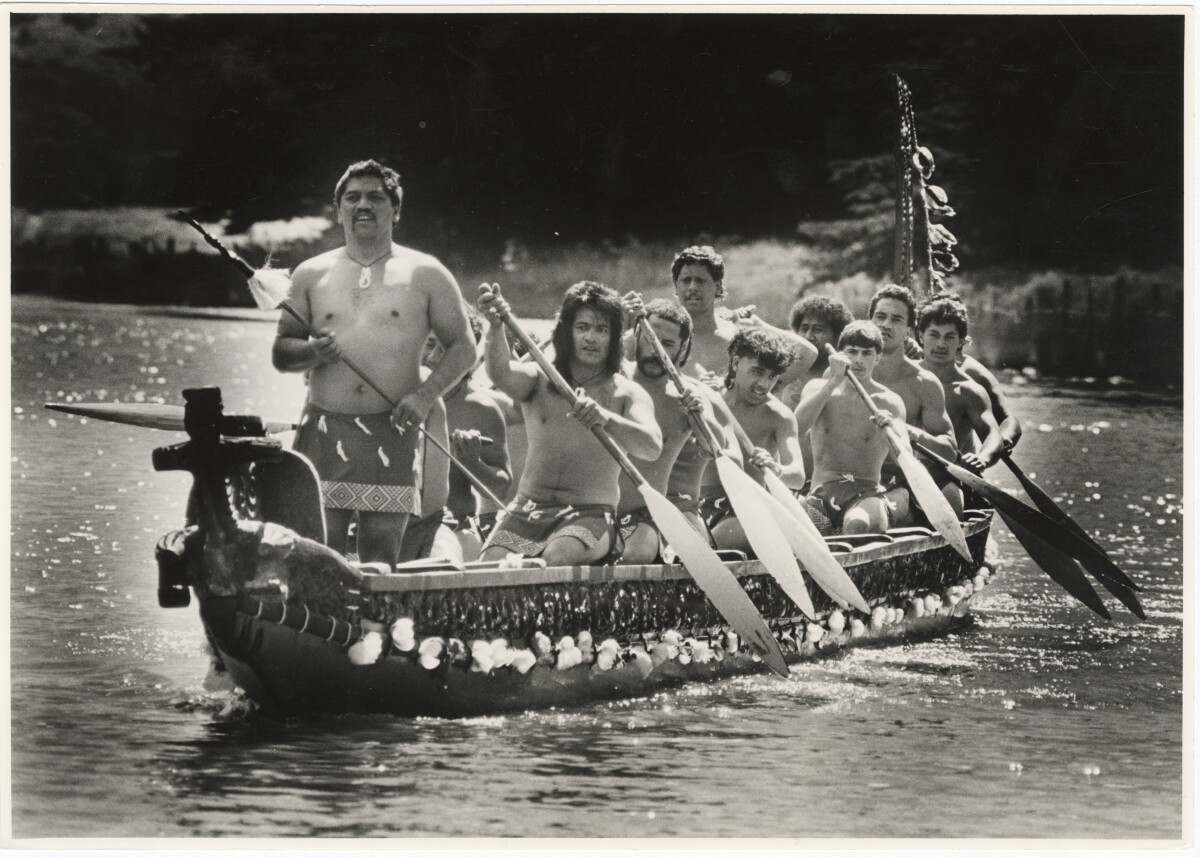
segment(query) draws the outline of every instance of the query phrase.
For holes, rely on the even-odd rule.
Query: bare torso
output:
[[[638,459],[634,461],[642,475],[656,491],[662,493],[667,490],[674,466],[681,451],[692,435],[692,427],[680,404],[680,393],[665,375],[662,379],[647,379],[635,371],[632,379],[648,393],[654,405],[655,417],[663,436],[663,452],[656,461],[651,462]],[[624,511],[645,505],[641,495],[628,477],[621,475],[620,480],[620,501],[617,509]]]
[[[692,348],[687,364],[681,369],[684,373],[693,377],[701,377],[708,372],[724,379],[729,364],[728,346],[738,330],[736,324],[727,320],[718,318],[714,330],[702,331],[698,329],[693,332]]]
[[[888,453],[888,446],[879,427],[870,420],[870,412],[855,390],[845,382],[833,392],[809,433],[812,446],[814,462],[811,483],[814,487],[846,475],[879,482],[883,463]],[[902,401],[898,395],[877,384],[867,383],[867,387],[877,407],[903,419],[904,409]]]
[[[521,404],[529,451],[519,485],[519,494],[538,502],[566,505],[616,505],[619,494],[618,481],[619,467],[593,434],[571,415],[571,404],[562,396],[552,392],[544,376],[539,375],[535,392]],[[622,376],[611,376],[585,386],[585,392],[603,408],[623,414],[624,407],[618,394],[618,385],[633,383]]]
[[[293,293],[302,313],[306,308],[311,325],[318,330],[327,329],[335,333],[347,357],[387,393],[394,403],[419,386],[418,370],[423,346],[430,330],[428,290],[422,282],[423,270],[442,267],[432,256],[394,244],[382,278],[364,290],[357,285],[362,266],[347,257],[344,248],[330,251],[301,264],[293,276]],[[338,413],[376,413],[392,410],[390,405],[341,360],[314,367],[309,373],[309,396],[315,405]]]
[[[975,422],[972,418],[972,409],[979,409],[982,403],[988,401],[986,391],[967,376],[963,371],[955,366],[953,378],[940,377],[946,397],[946,409],[953,428],[955,440],[960,452],[978,452],[979,445],[975,430]]]

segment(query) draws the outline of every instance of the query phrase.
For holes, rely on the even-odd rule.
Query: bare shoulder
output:
[[[306,286],[318,280],[327,273],[344,253],[344,248],[339,247],[308,259],[302,262],[296,267],[291,276],[294,284],[298,286]]]
[[[896,417],[903,419],[907,419],[906,409],[903,398],[898,394],[887,388],[883,385],[880,385],[883,389],[877,391],[872,394],[872,398],[881,408],[885,408],[891,412]]]
[[[940,379],[930,371],[918,366],[917,383],[923,399],[930,400],[935,400],[939,398],[945,399],[945,391]]]
[[[612,377],[614,402],[621,402],[628,406],[636,403],[641,404],[653,404],[649,394],[640,384],[620,373],[616,373]]]
[[[456,280],[447,268],[435,257],[430,254],[393,244],[395,257],[403,261],[413,272],[413,282],[433,288],[443,288],[448,284],[457,289],[458,285]]]
[[[957,394],[971,407],[980,410],[990,407],[990,399],[985,388],[964,374],[955,385]]]
[[[960,367],[961,371],[985,390],[993,390],[999,387],[999,379],[985,365],[970,355],[966,355]]]
[[[768,395],[766,403],[774,423],[778,426],[785,426],[794,421],[793,411],[789,408],[780,400]]]
[[[469,389],[464,400],[472,417],[484,418],[491,417],[497,419],[503,419],[503,411],[496,399],[481,390]]]

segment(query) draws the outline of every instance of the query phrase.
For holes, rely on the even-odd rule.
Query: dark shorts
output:
[[[884,498],[888,489],[883,485],[870,480],[850,477],[828,481],[816,487],[806,498],[807,505],[829,521],[834,530],[841,530],[845,513],[861,501],[873,497]],[[892,526],[892,505],[885,500],[885,505],[888,528]],[[814,515],[814,520],[821,529],[821,523]]]
[[[482,548],[500,547],[532,557],[539,556],[553,538],[571,537],[580,541],[589,549],[595,548],[607,534],[610,538],[610,546],[615,543],[614,511],[611,506],[567,506],[539,503],[519,495],[509,504]]]
[[[721,493],[701,497],[698,503],[698,512],[710,532],[721,522],[727,518],[735,516],[727,495]]]
[[[623,553],[627,541],[641,524],[645,524],[651,527],[658,536],[659,550],[652,562],[657,562],[661,558],[662,550],[662,538],[648,508],[643,506],[617,514],[617,537],[618,541],[617,550],[613,552],[618,557]]]
[[[398,562],[407,562],[412,560],[428,558],[431,554],[438,529],[444,523],[445,515],[442,509],[424,518],[410,516],[400,548]]]
[[[956,482],[944,464],[926,458],[916,453],[916,458],[928,471],[939,489]],[[902,469],[889,459],[885,461],[882,467],[881,480],[889,489],[893,487],[908,487]]]
[[[390,422],[390,413],[359,415],[332,413],[310,404],[305,407],[294,442],[294,449],[307,457],[313,464],[321,479],[322,501],[326,508],[415,515],[420,515],[419,479],[421,464],[416,453],[418,432],[412,430],[403,435]]]

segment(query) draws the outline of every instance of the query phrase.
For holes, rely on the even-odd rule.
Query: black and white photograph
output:
[[[397,848],[548,849],[1192,849],[1193,615],[1184,511],[1191,400],[1185,286],[1191,275],[1192,7],[813,6],[206,7],[8,5],[10,449],[7,721],[0,789],[0,846],[7,849]]]

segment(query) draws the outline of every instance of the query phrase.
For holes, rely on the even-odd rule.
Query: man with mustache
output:
[[[882,352],[872,377],[901,397],[904,404],[909,438],[926,446],[946,458],[954,459],[957,455],[952,426],[946,411],[945,394],[938,378],[904,353],[904,342],[916,322],[916,303],[912,292],[905,287],[893,284],[882,287],[871,298],[868,315],[881,334]],[[895,524],[902,527],[912,522],[911,497],[898,464],[889,458],[883,469],[884,482],[897,486],[889,491],[889,499],[896,507]],[[958,501],[955,511],[961,516],[961,494],[949,474],[935,467],[930,471],[952,506]]]
[[[639,328],[635,330],[635,361],[625,367],[627,373],[649,396],[654,406],[654,414],[663,438],[663,451],[656,461],[636,461],[639,470],[652,487],[661,493],[667,493],[669,478],[681,449],[694,436],[690,415],[699,415],[719,439],[724,436],[707,396],[713,393],[695,380],[684,376],[685,392],[681,394],[672,381],[646,333]],[[622,474],[618,507],[618,530],[624,545],[620,562],[626,564],[648,564],[660,561],[661,539],[641,494],[630,479]],[[672,300],[658,299],[646,304],[643,323],[652,329],[666,351],[680,368],[687,360],[691,346],[691,320],[684,308]],[[681,508],[695,527],[699,522],[697,502],[690,508]],[[711,459],[712,452],[703,441],[697,441],[702,455]]]
[[[1001,429],[994,416],[987,391],[964,372],[959,363],[963,356],[962,350],[970,341],[967,309],[955,295],[937,295],[924,302],[919,309],[918,330],[923,352],[922,366],[932,372],[944,386],[948,416],[953,427],[961,463],[978,474],[995,463],[1004,452],[1005,446]],[[957,509],[962,506],[961,487],[956,485],[959,496]]]
[[[890,448],[882,434],[870,421],[881,427],[905,418],[905,406],[901,397],[873,379],[872,375],[884,347],[879,330],[869,321],[854,321],[846,326],[838,340],[840,351],[829,356],[828,377],[808,382],[795,413],[799,431],[810,433],[814,458],[813,489],[806,499],[815,521],[829,520],[829,528],[849,534],[884,532],[891,526],[894,509],[881,482],[881,469]],[[846,377],[852,371],[880,410],[879,416],[873,416]]]
[[[421,464],[414,460],[419,428],[440,396],[473,366],[474,350],[458,284],[436,258],[392,242],[392,232],[399,219],[402,193],[398,173],[372,160],[352,164],[335,185],[334,202],[346,244],[300,264],[293,274],[289,302],[320,335],[314,337],[287,313],[281,316],[273,348],[273,363],[279,371],[308,373],[308,398],[294,447],[312,460],[321,478],[330,548],[345,553],[352,516],[358,515],[357,551],[360,560],[395,564],[410,514],[420,516],[418,479]],[[422,350],[431,331],[447,352],[439,365],[423,380],[419,373]],[[388,395],[386,400],[341,360],[343,352]]]
[[[510,551],[541,558],[550,566],[588,565],[606,557],[615,545],[614,514],[619,495],[619,467],[591,431],[592,426],[601,426],[632,457],[653,461],[662,453],[663,441],[651,399],[641,387],[620,373],[623,320],[620,299],[613,290],[592,281],[575,283],[567,292],[553,331],[555,368],[580,395],[574,407],[550,383],[535,364],[513,360],[502,321],[512,311],[495,284],[481,286],[478,309],[490,325],[486,347],[486,368],[495,386],[521,406],[528,439],[528,455],[516,494],[484,545],[481,560],[503,559]]]
[[[772,469],[790,489],[800,489],[805,481],[804,466],[798,443],[797,426],[792,411],[771,394],[780,379],[793,362],[793,352],[786,341],[765,330],[743,329],[736,334],[728,346],[729,364],[725,381],[724,401],[733,416],[741,425],[753,446],[749,459],[758,469]],[[750,548],[742,528],[734,516],[714,466],[707,469],[701,491],[701,512],[718,547],[746,551]],[[748,473],[757,475],[753,468]]]
[[[737,311],[734,319],[717,316],[717,305],[725,296],[724,278],[725,268],[723,257],[713,247],[693,245],[680,252],[674,259],[671,270],[676,297],[693,319],[693,348],[685,372],[699,378],[719,390],[729,364],[729,345],[740,329],[757,329],[775,334],[794,351],[794,359],[786,376],[781,379],[781,384],[786,385],[800,376],[816,359],[816,350],[811,343],[791,332],[772,326],[755,314],[753,306]]]

